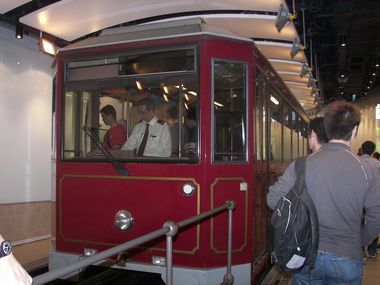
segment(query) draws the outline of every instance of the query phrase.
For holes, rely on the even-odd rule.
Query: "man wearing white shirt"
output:
[[[126,143],[122,146],[121,150],[134,150],[137,156],[164,157],[170,157],[171,153],[171,140],[169,128],[165,121],[158,119],[155,115],[155,105],[151,98],[143,98],[138,103],[138,114],[142,120],[136,125]]]

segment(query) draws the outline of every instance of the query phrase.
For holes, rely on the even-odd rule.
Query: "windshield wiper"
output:
[[[129,171],[124,167],[122,165],[118,159],[111,153],[107,150],[104,149],[102,143],[99,138],[97,134],[93,128],[90,128],[86,126],[83,126],[82,129],[85,133],[98,148],[106,158],[113,166],[118,172],[121,176],[126,176],[130,175]]]

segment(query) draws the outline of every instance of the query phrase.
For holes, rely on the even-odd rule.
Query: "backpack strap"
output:
[[[295,170],[297,178],[294,189],[297,194],[300,198],[307,206],[310,212],[310,218],[312,233],[312,245],[313,251],[308,258],[307,263],[312,269],[314,266],[319,244],[319,224],[317,212],[314,203],[311,198],[307,190],[305,179],[306,157],[296,158],[295,165]]]
[[[294,165],[296,177],[296,181],[294,185],[294,189],[296,193],[299,196],[301,196],[305,188],[306,190],[305,181],[305,175],[306,161],[306,157],[300,157],[295,160],[295,167]]]

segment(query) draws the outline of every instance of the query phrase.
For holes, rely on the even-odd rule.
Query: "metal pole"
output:
[[[167,235],[166,240],[166,285],[172,285],[173,281],[173,272],[172,253],[172,236]]]
[[[226,201],[224,205],[198,215],[176,223],[169,221],[164,224],[162,229],[159,229],[109,249],[101,252],[93,256],[87,257],[79,261],[59,269],[39,275],[33,279],[33,285],[41,285],[85,267],[119,253],[127,249],[138,246],[166,234],[167,236],[166,270],[167,278],[167,285],[172,285],[173,279],[173,268],[172,255],[173,251],[172,246],[172,237],[178,233],[178,229],[223,211],[229,209],[228,248],[229,253],[227,269],[227,273],[224,278],[229,280],[229,283],[222,283],[225,284],[233,284],[233,277],[231,273],[232,223],[232,211],[235,207],[235,201]]]
[[[86,258],[62,268],[49,272],[43,274],[33,278],[33,285],[38,285],[47,283],[62,276],[66,275],[79,269],[87,266],[119,253],[125,250],[130,248],[135,247],[149,241],[161,236],[171,229],[166,227],[147,234],[128,242],[122,244],[101,252],[93,256]]]
[[[166,233],[166,285],[172,285],[173,283],[173,268],[172,255],[173,251],[172,244],[172,240],[173,236],[177,234],[179,226],[172,221],[168,221],[164,223],[163,228],[167,228],[171,229]]]
[[[232,274],[232,269],[231,271],[232,265],[232,211],[234,210],[235,206],[235,202],[233,201],[227,201],[226,204],[229,203],[228,212],[228,242],[227,263],[227,270],[226,275],[225,273],[222,283],[219,285],[232,285],[234,282],[234,277]]]

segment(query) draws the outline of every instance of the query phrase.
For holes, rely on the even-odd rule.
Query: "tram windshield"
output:
[[[196,118],[198,111],[198,80],[196,54],[196,47],[186,47],[181,49],[161,51],[141,51],[109,57],[104,55],[92,58],[66,60],[65,68],[65,74],[63,106],[63,145],[62,160],[104,160],[108,154],[120,160],[141,160],[153,161],[172,160],[197,161],[198,155],[198,126]],[[147,142],[143,143],[146,128],[147,128]],[[189,135],[193,135],[196,140],[189,142]],[[190,124],[193,117],[195,124]]]

